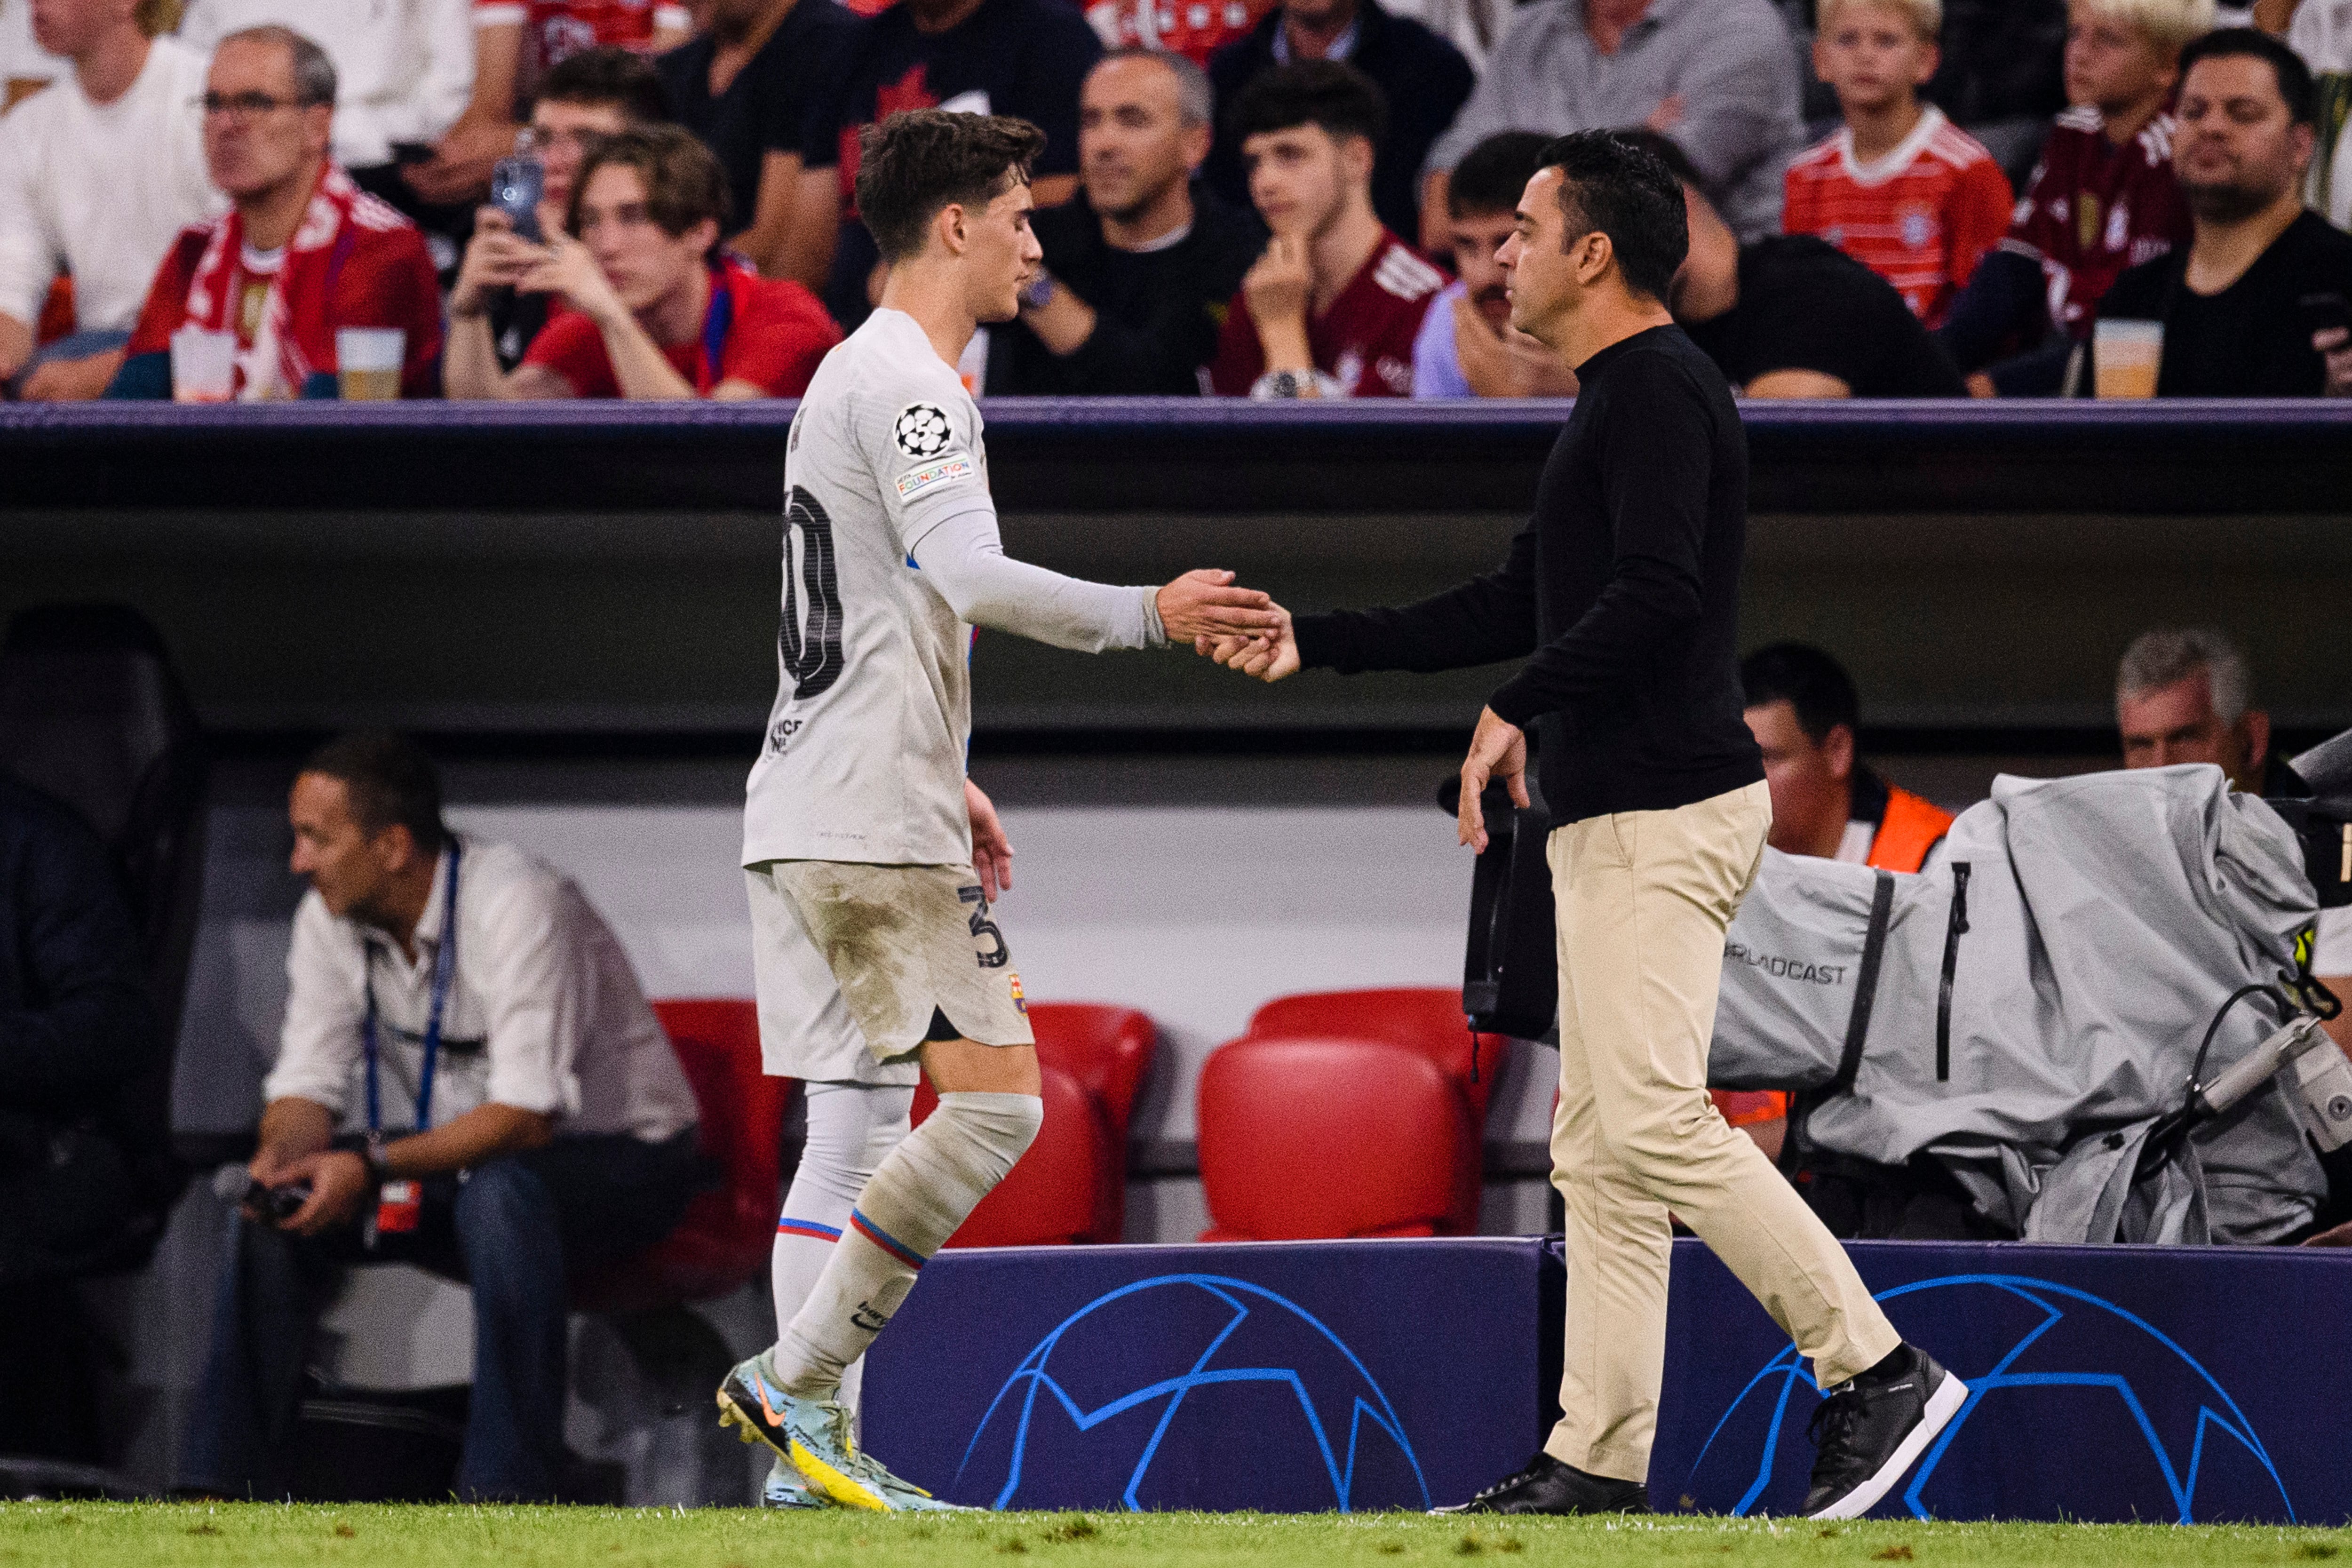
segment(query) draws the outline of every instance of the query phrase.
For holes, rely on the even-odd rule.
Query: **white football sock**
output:
[[[1003,1177],[1034,1140],[1042,1122],[1042,1100],[1034,1095],[959,1092],[940,1095],[938,1110],[891,1151],[861,1194],[807,1300],[769,1353],[769,1372],[780,1388],[801,1397],[836,1398],[843,1373],[878,1335],[911,1288],[918,1271]]]
[[[780,1335],[806,1301],[848,1222],[858,1195],[889,1152],[908,1131],[913,1086],[885,1086],[846,1082],[808,1082],[803,1089],[807,1136],[782,1208],[772,1256],[772,1285],[778,1331]],[[845,1368],[840,1402],[856,1410],[863,1361]]]

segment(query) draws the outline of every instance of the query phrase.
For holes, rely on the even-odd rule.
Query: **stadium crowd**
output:
[[[2305,395],[2352,394],[2352,16],[2339,0],[2263,0],[2249,11],[2181,0],[0,0],[0,388],[19,399],[360,397],[791,397],[879,297],[881,266],[852,199],[863,127],[921,105],[1018,115],[1046,132],[1032,181],[1045,260],[1014,320],[981,334],[960,369],[976,394],[1460,397],[1569,395],[1574,374],[1512,330],[1496,250],[1542,137],[1595,126],[1637,131],[1685,181],[1694,244],[1670,304],[1745,396]]]

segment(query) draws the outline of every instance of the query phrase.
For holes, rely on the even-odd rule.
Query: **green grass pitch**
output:
[[[1864,1565],[1887,1562],[2017,1568],[2304,1563],[2336,1559],[2352,1568],[2352,1531],[2243,1526],[2186,1527],[1868,1522],[1839,1526],[1682,1516],[1616,1521],[1488,1521],[1475,1525],[1409,1515],[996,1514],[957,1518],[561,1508],[107,1504],[0,1503],[0,1568],[224,1568],[281,1564],[347,1568],[763,1568],[770,1564],[838,1564],[845,1568],[1206,1568],[1325,1563],[1397,1568],[1486,1559],[1504,1564]]]

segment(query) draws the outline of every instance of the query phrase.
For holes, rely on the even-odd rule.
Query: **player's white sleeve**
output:
[[[910,553],[926,578],[964,622],[1019,635],[1058,647],[1089,652],[1163,645],[1167,639],[1156,608],[1156,588],[1111,586],[1069,577],[1004,555],[993,508],[983,495],[974,495],[972,507],[935,521],[912,545]]]

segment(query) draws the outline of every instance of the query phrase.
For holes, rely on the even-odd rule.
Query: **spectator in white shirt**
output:
[[[476,1321],[475,1380],[457,1486],[468,1499],[548,1500],[562,1456],[568,1271],[641,1252],[672,1229],[704,1179],[691,1090],[616,939],[571,880],[511,847],[451,835],[441,823],[439,785],[429,760],[402,736],[361,733],[331,742],[311,757],[291,790],[292,868],[312,883],[295,917],[281,1055],[266,1081],[252,1195],[235,1220],[216,1299],[213,1340],[184,1456],[184,1487],[240,1498],[284,1498],[306,1345],[320,1306],[352,1263],[414,1262],[470,1283]],[[261,1192],[285,1195],[292,1212],[274,1220]]]
[[[338,83],[332,154],[362,188],[416,217],[417,200],[396,174],[402,163],[420,162],[462,115],[472,93],[476,70],[473,24],[468,0],[187,0],[179,37],[208,54],[223,37],[247,27],[274,24],[289,26],[320,45],[336,68]]]
[[[152,7],[141,0],[44,0],[34,20],[37,46],[71,60],[69,72],[0,119],[0,382],[27,400],[97,398],[112,378],[156,268],[183,227],[207,220],[226,205],[206,174],[196,100],[204,94],[205,58],[168,38],[151,38],[139,21]],[[72,334],[37,352],[37,329],[52,284],[62,271],[72,279],[76,319]],[[13,8],[29,0],[0,0]]]
[[[4,113],[20,100],[72,68],[69,61],[41,47],[33,37],[30,16],[31,0],[0,0],[0,113]]]

